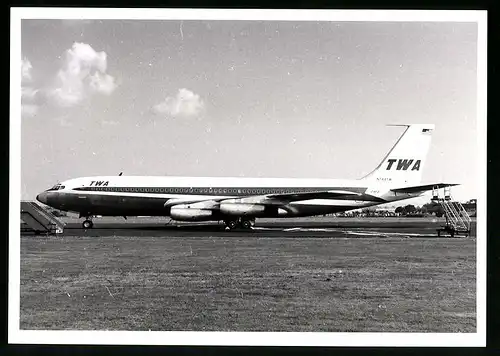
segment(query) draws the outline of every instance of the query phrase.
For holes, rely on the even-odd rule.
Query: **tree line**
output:
[[[437,217],[442,217],[444,214],[444,210],[440,203],[432,201],[420,207],[415,206],[410,204],[405,206],[400,206],[395,209],[395,213],[399,215],[405,216],[424,215],[434,215]],[[476,199],[472,199],[462,204],[467,212],[475,212],[477,203]]]

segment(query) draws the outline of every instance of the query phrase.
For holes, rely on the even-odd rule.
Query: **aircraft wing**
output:
[[[391,191],[399,193],[414,193],[421,192],[448,187],[460,185],[458,184],[436,183],[437,184],[432,184],[416,186],[405,187],[399,188],[395,188],[391,189]]]
[[[247,203],[252,204],[275,205],[285,205],[291,202],[303,200],[318,199],[330,199],[348,196],[361,196],[362,194],[349,191],[342,191],[324,190],[326,191],[321,191],[301,193],[290,193],[278,194],[258,195],[236,198],[230,198],[224,201],[230,203]]]
[[[201,200],[169,199],[164,205],[166,207],[171,207],[177,205],[189,204],[192,208],[209,209],[217,209],[219,204],[222,202],[227,203],[244,203],[253,204],[276,205],[285,205],[291,202],[295,201],[315,199],[330,199],[349,196],[361,196],[362,194],[349,191],[335,190],[324,190],[326,191],[321,191],[302,193],[271,194],[265,195],[252,195],[240,197],[220,197],[215,199]]]
[[[332,199],[345,196],[361,196],[362,194],[349,191],[333,190],[328,191],[322,191],[302,193],[275,194],[266,195],[265,198],[282,202],[287,203],[294,201],[306,200],[315,199]]]

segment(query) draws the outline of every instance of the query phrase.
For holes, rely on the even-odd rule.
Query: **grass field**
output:
[[[20,329],[139,330],[275,331],[454,332],[476,332],[475,306],[476,240],[472,238],[453,239],[439,238],[337,238],[225,237],[220,234],[212,237],[135,237],[131,236],[81,237],[70,236],[56,237],[25,236],[21,237],[21,264]]]

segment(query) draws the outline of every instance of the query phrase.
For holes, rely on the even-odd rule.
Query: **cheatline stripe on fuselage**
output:
[[[368,188],[364,187],[278,187],[192,187],[114,187],[110,186],[98,187],[76,187],[71,190],[90,192],[103,192],[126,193],[168,194],[199,195],[238,196],[258,195],[281,194],[293,194],[312,193],[316,192],[321,193],[340,190],[361,194]]]

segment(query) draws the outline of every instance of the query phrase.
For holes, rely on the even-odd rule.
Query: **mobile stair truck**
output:
[[[61,234],[64,230],[65,223],[59,219],[53,214],[34,201],[21,201],[21,234],[45,234],[49,235],[54,234]]]
[[[442,233],[448,234],[452,237],[463,235],[467,238],[470,234],[471,228],[471,218],[461,203],[457,201],[453,201],[450,192],[450,187],[445,187],[441,195],[440,193],[440,189],[436,188],[433,189],[433,196],[432,201],[438,202],[443,208],[446,221],[445,226],[440,228],[437,231],[439,237]]]

